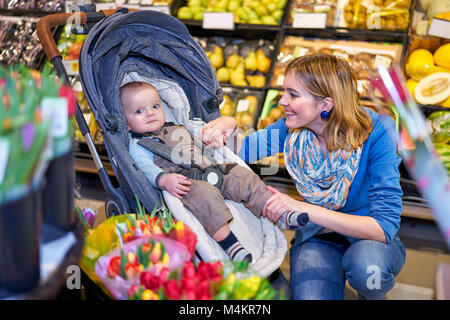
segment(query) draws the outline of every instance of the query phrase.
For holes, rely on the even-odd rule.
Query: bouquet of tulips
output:
[[[103,282],[115,299],[126,299],[126,293],[132,285],[138,285],[143,272],[150,272],[158,275],[164,270],[170,271],[180,267],[183,263],[189,259],[189,254],[185,245],[166,237],[150,236],[144,236],[126,244],[122,247],[114,249],[109,253],[99,258],[95,266],[95,272]]]
[[[150,214],[146,213],[136,196],[137,206],[138,209],[136,213],[128,213],[114,216],[104,221],[93,229],[89,221],[91,217],[77,207],[77,215],[85,227],[85,239],[82,257],[80,261],[80,266],[87,275],[98,285],[104,289],[106,289],[102,281],[95,271],[95,264],[100,257],[106,255],[114,249],[145,237],[164,237],[179,242],[186,250],[188,260],[192,259],[194,253],[197,240],[196,234],[186,225],[179,221],[175,221],[172,217],[170,212],[163,203],[162,207],[155,206]]]

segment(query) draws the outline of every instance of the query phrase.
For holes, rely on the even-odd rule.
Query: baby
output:
[[[265,203],[274,194],[266,190],[266,186],[253,171],[233,163],[224,163],[219,165],[205,155],[204,149],[196,144],[193,137],[185,127],[166,122],[165,113],[157,90],[150,84],[142,82],[130,82],[120,87],[120,97],[131,138],[129,148],[130,154],[138,166],[144,173],[153,186],[162,190],[166,190],[181,201],[194,215],[203,226],[208,234],[219,244],[232,260],[237,261],[246,260],[251,263],[252,255],[238,240],[228,225],[232,219],[232,214],[223,199],[229,199],[235,202],[241,203],[259,218]],[[285,214],[278,220],[278,224],[284,229],[306,224],[308,220],[307,214],[291,212]],[[168,158],[164,153],[154,150],[155,143],[165,148],[184,152],[176,161],[172,158]],[[204,173],[212,170],[220,177],[214,181],[206,181]],[[178,156],[180,152],[171,152],[172,155]],[[193,158],[199,160],[191,166]]]

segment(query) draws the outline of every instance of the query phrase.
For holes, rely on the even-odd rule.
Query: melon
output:
[[[434,105],[444,101],[450,97],[450,73],[446,72],[438,72],[427,76],[420,80],[417,85],[414,91],[414,95],[416,99],[420,104],[427,105]]]

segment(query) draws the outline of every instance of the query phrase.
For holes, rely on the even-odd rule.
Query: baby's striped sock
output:
[[[292,212],[287,212],[283,213],[277,222],[281,229],[287,230],[290,229],[294,229],[299,226],[303,226],[307,224],[309,222],[309,218],[308,214],[304,212],[302,213],[291,211]]]
[[[245,260],[249,262],[249,264],[252,260],[252,256],[250,252],[246,249],[243,246],[238,240],[234,234],[234,233],[230,231],[230,234],[223,240],[218,242],[218,243],[224,250],[227,253],[231,260],[236,261],[241,261]]]

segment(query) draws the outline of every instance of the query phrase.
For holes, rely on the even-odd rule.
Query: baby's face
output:
[[[164,125],[166,120],[164,110],[161,104],[160,97],[154,88],[147,86],[137,88],[127,88],[121,92],[121,99],[125,114],[129,130],[136,133],[158,132]]]

